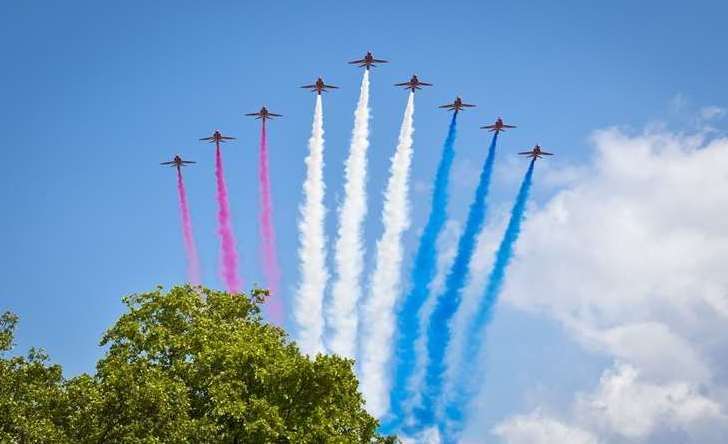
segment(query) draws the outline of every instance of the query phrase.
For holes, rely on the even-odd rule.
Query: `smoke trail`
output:
[[[426,331],[439,294],[443,290],[446,277],[456,254],[457,246],[457,241],[460,235],[460,228],[457,222],[449,220],[437,242],[438,255],[435,276],[429,286],[426,299],[419,312],[419,332]],[[415,368],[408,383],[408,390],[412,395],[404,406],[402,417],[411,419],[413,407],[421,403],[421,393],[424,382],[428,359],[426,351],[427,345],[427,336],[420,333],[415,342],[415,351],[416,361]]]
[[[301,218],[299,224],[300,241],[299,252],[301,276],[297,297],[294,302],[294,316],[298,326],[299,344],[303,352],[312,355],[325,352],[322,340],[323,330],[322,305],[328,274],[326,263],[324,224],[326,210],[323,201],[325,189],[323,178],[323,162],[324,142],[322,96],[317,94],[311,136],[308,143],[309,154],[305,161],[307,168],[307,176],[303,186],[304,194],[304,201],[300,208]]]
[[[463,409],[467,406],[473,395],[472,385],[467,375],[472,375],[477,362],[476,358],[480,350],[480,346],[484,339],[483,331],[490,321],[492,313],[503,284],[506,270],[513,255],[514,246],[518,239],[532,182],[535,158],[530,164],[524,177],[511,212],[511,216],[505,232],[495,256],[495,260],[487,282],[483,298],[478,306],[473,319],[469,325],[467,333],[469,340],[464,353],[460,358],[459,384],[456,393],[447,400],[445,412],[448,420],[440,426],[450,431],[445,435],[455,437],[462,431],[463,421]]]
[[[390,175],[385,193],[382,214],[383,233],[377,244],[376,265],[371,279],[369,296],[364,306],[362,329],[361,371],[362,391],[366,400],[368,411],[377,418],[387,412],[389,402],[388,395],[390,382],[388,364],[392,348],[391,344],[395,327],[394,308],[396,297],[400,292],[402,252],[402,234],[410,226],[409,213],[409,179],[412,156],[413,132],[414,92],[410,92],[400,131],[398,144],[391,160]]]
[[[437,255],[436,244],[445,223],[448,199],[447,192],[450,172],[454,157],[454,144],[456,136],[457,112],[452,117],[436,174],[432,195],[432,206],[426,225],[421,235],[411,275],[412,287],[404,300],[399,313],[396,352],[396,363],[393,386],[391,392],[391,417],[385,428],[393,431],[397,429],[404,416],[403,404],[410,394],[408,390],[408,382],[414,372],[416,361],[415,343],[420,333],[420,324],[419,313],[427,297],[429,287],[435,275]]]
[[[263,270],[270,295],[266,304],[268,314],[272,321],[279,325],[283,325],[283,313],[282,300],[278,292],[280,277],[280,271],[277,258],[275,234],[273,223],[273,212],[269,171],[266,128],[265,119],[263,119],[261,128],[259,158],[259,182],[261,211],[260,216],[260,226],[262,242]]]
[[[227,188],[225,183],[222,156],[218,141],[216,144],[216,156],[215,173],[217,190],[218,212],[218,232],[221,242],[222,277],[229,292],[236,293],[240,292],[241,283],[237,272],[238,260],[238,256],[236,248],[236,243],[231,224],[229,203],[228,199]]]
[[[445,406],[448,399],[448,395],[455,392],[462,368],[459,360],[468,342],[468,327],[480,302],[489,274],[494,262],[493,256],[499,244],[508,221],[501,216],[497,221],[491,220],[486,223],[478,237],[469,269],[469,277],[462,291],[462,299],[456,313],[453,317],[450,324],[450,336],[445,356],[445,371],[443,378],[442,392],[443,396],[439,406]],[[442,409],[437,413],[443,413]]]
[[[327,322],[332,331],[328,343],[330,351],[341,356],[350,357],[355,356],[358,317],[356,309],[361,293],[361,278],[364,250],[362,235],[362,226],[366,213],[366,178],[368,141],[369,101],[369,70],[364,70],[357,107],[354,114],[355,118],[349,155],[345,164],[345,195],[343,203],[339,209],[339,224],[334,254],[334,259],[337,275],[332,288],[331,300],[326,311]]]
[[[428,326],[427,335],[428,364],[425,377],[425,385],[422,395],[422,403],[415,411],[416,421],[421,425],[433,425],[435,420],[436,400],[440,397],[443,374],[445,369],[444,356],[449,341],[450,321],[459,306],[462,288],[467,279],[468,270],[478,234],[481,230],[486,214],[486,199],[489,189],[495,156],[495,148],[497,140],[497,132],[493,136],[476,191],[474,199],[470,207],[465,227],[458,244],[458,250],[454,261],[446,280],[445,291],[439,298]]]
[[[193,234],[192,224],[190,214],[186,190],[181,172],[181,168],[177,167],[177,187],[178,191],[180,212],[182,227],[184,247],[187,255],[187,267],[189,283],[193,285],[198,285],[201,283],[200,274],[199,260]]]

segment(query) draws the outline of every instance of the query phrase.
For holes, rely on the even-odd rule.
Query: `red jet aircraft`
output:
[[[488,129],[490,133],[491,132],[495,132],[498,133],[501,131],[505,131],[505,129],[514,128],[516,128],[516,126],[504,124],[503,120],[499,117],[493,125],[482,126],[481,129]]]
[[[328,85],[319,77],[314,84],[301,86],[301,88],[309,89],[311,92],[315,91],[319,96],[323,92],[328,92],[327,89],[338,89],[338,86]]]
[[[244,115],[247,116],[256,116],[256,119],[262,119],[264,120],[269,119],[269,120],[275,117],[282,117],[282,115],[269,112],[265,106],[263,106],[259,112],[253,113],[248,113]]]
[[[375,59],[370,51],[368,51],[363,59],[351,61],[347,63],[351,64],[355,64],[359,67],[365,67],[368,71],[372,67],[376,67],[376,63],[388,63],[388,61],[379,59]]]
[[[545,155],[547,156],[551,156],[554,154],[548,152],[542,151],[540,145],[536,144],[534,148],[530,151],[522,152],[520,152],[517,154],[529,157],[535,160],[535,159],[540,158]]]
[[[454,109],[455,113],[456,113],[466,107],[475,107],[476,105],[469,104],[463,103],[460,97],[458,96],[453,103],[445,105],[439,106],[439,108],[448,109],[446,110],[453,111]]]
[[[214,143],[212,142],[218,143],[223,142],[223,143],[229,140],[235,140],[235,137],[225,136],[223,136],[219,130],[215,130],[212,136],[210,136],[205,138],[201,138],[198,140],[202,141],[206,141],[210,143]]]
[[[167,162],[163,162],[159,164],[162,165],[168,165],[174,167],[175,167],[179,170],[180,168],[189,164],[194,164],[197,162],[193,161],[188,161],[184,160],[178,155],[176,155],[173,160]]]
[[[407,82],[395,84],[395,86],[401,86],[405,89],[409,89],[413,92],[420,89],[424,86],[434,86],[429,83],[422,82],[418,79],[416,75],[413,75],[411,79]]]

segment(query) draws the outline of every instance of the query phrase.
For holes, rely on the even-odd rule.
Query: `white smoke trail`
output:
[[[305,160],[307,168],[307,175],[303,186],[304,201],[300,207],[299,236],[299,250],[301,281],[298,288],[298,293],[293,304],[293,314],[298,326],[298,344],[303,352],[312,356],[324,352],[323,337],[324,320],[322,314],[323,299],[326,285],[329,276],[326,264],[324,222],[326,210],[323,202],[325,190],[323,175],[324,162],[323,158],[324,148],[323,111],[321,95],[317,94],[311,136],[308,143],[309,154]]]
[[[330,351],[341,356],[353,358],[355,354],[358,321],[357,304],[362,291],[360,283],[363,266],[364,247],[362,237],[362,225],[367,212],[366,203],[366,184],[369,114],[369,70],[364,70],[358,103],[354,114],[355,118],[349,155],[345,164],[345,194],[343,204],[338,208],[339,224],[334,254],[334,259],[337,275],[333,284],[331,299],[326,311],[326,320],[332,332],[327,343]]]
[[[397,147],[391,159],[390,175],[385,193],[382,214],[383,233],[377,244],[376,261],[370,284],[370,292],[363,308],[363,314],[361,352],[361,371],[362,391],[367,403],[367,410],[377,418],[385,414],[389,406],[390,376],[389,361],[391,357],[395,318],[394,308],[397,297],[400,293],[401,275],[401,266],[403,257],[402,236],[410,224],[410,206],[408,197],[410,169],[412,159],[414,98],[414,92],[410,92],[402,123]]]

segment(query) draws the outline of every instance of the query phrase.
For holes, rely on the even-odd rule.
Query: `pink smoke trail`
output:
[[[177,166],[177,186],[178,190],[180,211],[182,226],[184,246],[187,256],[187,262],[188,279],[191,285],[201,285],[199,260],[193,234],[192,224],[189,209],[186,190],[182,176],[181,169]]]
[[[218,232],[221,242],[222,277],[226,285],[227,289],[230,293],[239,293],[241,286],[240,279],[237,272],[238,260],[238,255],[236,249],[236,242],[231,225],[230,212],[227,190],[224,175],[222,158],[219,141],[216,141],[216,159],[215,172],[217,189],[218,213]]]
[[[269,317],[275,324],[282,325],[283,321],[283,308],[282,301],[278,293],[278,289],[280,278],[280,271],[277,258],[275,234],[273,225],[271,191],[269,172],[267,142],[265,119],[262,120],[259,157],[259,182],[261,201],[260,225],[262,241],[263,270],[270,294],[267,304]]]

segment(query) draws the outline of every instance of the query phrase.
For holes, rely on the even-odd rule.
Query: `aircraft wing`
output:
[[[404,82],[402,83],[398,83],[394,85],[396,86],[407,86],[409,87],[411,85],[410,82]]]
[[[516,126],[512,125],[505,125],[504,123],[503,128],[516,128]]]
[[[206,138],[201,138],[198,140],[203,141],[211,141],[215,138],[211,137],[204,137]]]
[[[496,127],[496,125],[485,125],[487,126],[482,126],[479,128],[484,129],[495,129]]]
[[[278,117],[282,117],[282,115],[281,114],[269,113],[268,112],[268,116]]]
[[[193,161],[182,161],[182,164],[194,164],[197,162]]]
[[[316,88],[316,85],[305,85],[301,86],[301,88],[305,88],[308,89],[312,88]]]
[[[454,108],[454,105],[452,104],[448,104],[446,105],[442,105],[437,107],[440,108],[449,109]]]
[[[331,85],[327,85],[325,84],[324,86],[325,88],[338,89],[339,87]]]
[[[260,116],[260,113],[258,112],[254,113],[246,113],[245,116]],[[201,140],[203,140],[202,138]]]
[[[550,156],[554,154],[552,153],[541,151],[540,154],[544,155],[548,155]]]
[[[372,62],[375,63],[388,63],[388,61],[379,59],[373,59]]]
[[[522,155],[530,155],[535,154],[531,151],[527,151],[529,152],[520,152],[517,154]]]
[[[363,59],[359,60],[358,60],[347,62],[350,64],[358,64],[365,63],[365,60]]]
[[[167,161],[169,162],[163,162],[159,164],[161,165],[171,165],[175,163],[175,161]]]
[[[221,136],[221,139],[224,140],[233,140],[237,139],[235,137],[225,136]]]
[[[418,84],[422,86],[433,86],[433,84],[424,82],[419,82]]]
[[[465,103],[461,104],[461,106],[466,107],[476,107],[476,105],[470,104],[463,104]]]

